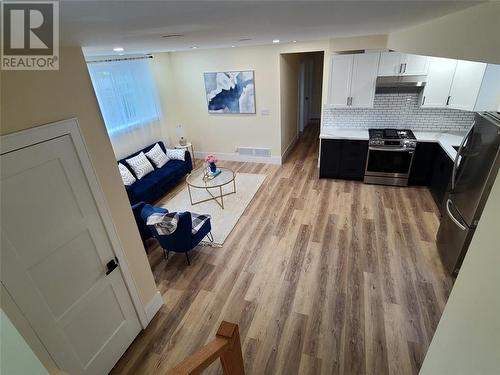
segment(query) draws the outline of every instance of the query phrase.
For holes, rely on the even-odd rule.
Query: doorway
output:
[[[314,124],[319,125],[321,118],[322,100],[324,51],[318,51],[316,52],[290,53],[281,54],[280,59],[280,93],[281,115],[281,127],[282,161],[284,161],[298,140],[310,124]]]

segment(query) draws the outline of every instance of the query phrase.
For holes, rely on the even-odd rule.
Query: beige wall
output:
[[[158,86],[162,109],[166,117],[167,132],[171,142],[177,141],[175,126],[181,123],[186,130],[188,139],[192,141],[196,150],[204,152],[224,153],[233,154],[236,147],[253,147],[270,148],[273,156],[280,157],[282,152],[280,96],[280,54],[319,51],[325,51],[322,89],[323,103],[326,103],[327,84],[329,77],[329,58],[332,51],[363,49],[385,48],[386,36],[368,36],[365,37],[344,38],[310,42],[260,46],[229,48],[155,54],[155,58],[151,62]],[[243,115],[227,114],[208,114],[204,88],[203,73],[225,70],[255,70],[255,82],[256,114]],[[268,116],[260,114],[263,109],[270,111]]]
[[[299,70],[301,55],[299,54],[282,54],[280,57],[280,106],[281,128],[281,155],[284,155],[287,150],[294,142],[298,135],[298,118],[297,114],[298,106],[298,88]]]
[[[497,178],[473,239],[468,251],[424,361],[420,375],[461,375],[476,374],[491,375],[500,373],[500,246],[500,177]]]
[[[154,68],[156,79],[162,81],[161,75],[170,73],[175,80],[169,84],[165,83],[159,88],[163,111],[168,119],[168,133],[172,141],[177,139],[174,126],[181,124],[185,127],[188,140],[192,141],[198,151],[226,153],[235,153],[235,147],[263,147],[271,149],[273,155],[280,156],[280,140],[279,129],[276,125],[279,120],[279,97],[278,61],[278,57],[270,46],[261,47],[196,51],[162,54],[157,54],[153,60],[152,65],[161,65]],[[203,73],[228,70],[255,70],[255,84],[256,114],[209,114],[207,110]],[[166,87],[176,92],[173,96],[161,89]],[[262,116],[260,111],[267,108],[270,112],[269,116]]]
[[[495,1],[485,3],[454,13],[438,18],[405,30],[389,34],[387,45],[391,49],[399,51],[435,56],[486,62],[500,64],[500,2]]]
[[[157,290],[154,280],[134,219],[129,202],[120,177],[111,145],[101,116],[82,53],[79,48],[62,48],[60,52],[60,71],[3,71],[1,79],[1,123],[0,134],[4,135],[60,120],[77,117],[100,183],[109,206],[114,224],[140,297],[144,305],[152,299]]]

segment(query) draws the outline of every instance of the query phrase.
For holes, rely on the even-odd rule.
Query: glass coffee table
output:
[[[221,173],[218,175],[210,179],[205,178],[206,168],[199,168],[194,170],[187,176],[186,180],[191,204],[194,205],[212,200],[219,204],[220,208],[224,209],[224,197],[228,195],[236,193],[235,176],[235,172],[228,168],[220,167]],[[210,198],[194,201],[193,201],[191,189],[204,189],[210,194]],[[232,183],[233,190],[228,192],[223,192],[223,187]]]

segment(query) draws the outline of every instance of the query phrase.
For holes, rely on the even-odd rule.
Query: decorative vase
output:
[[[216,172],[217,168],[215,163],[214,162],[210,162],[212,163],[209,163],[209,167],[211,172],[214,173]]]
[[[186,146],[187,144],[187,142],[186,138],[185,138],[181,136],[179,140],[179,145],[182,146]]]

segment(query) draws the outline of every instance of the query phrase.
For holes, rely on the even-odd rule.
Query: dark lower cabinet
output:
[[[320,178],[336,178],[354,180],[363,180],[364,176],[368,147],[368,141],[358,140],[349,140],[323,139],[321,141],[320,170]]]
[[[409,180],[409,185],[417,185],[428,186],[430,183],[432,177],[434,160],[438,151],[440,147],[438,143],[432,142],[418,142],[416,148],[412,163]]]
[[[433,166],[432,174],[430,182],[430,190],[434,199],[436,204],[440,210],[442,215],[444,207],[443,201],[447,191],[449,190],[453,168],[454,162],[446,153],[441,147],[438,147],[434,161]]]
[[[320,178],[337,178],[339,175],[340,158],[341,148],[341,140],[331,139],[322,139],[321,142],[320,167]]]
[[[414,185],[418,185],[429,186],[431,192],[437,206],[442,210],[444,197],[449,188],[453,167],[453,162],[439,144],[434,142],[421,142],[417,144],[410,174],[409,184]],[[322,139],[321,143],[320,166],[320,178],[333,178],[353,180],[363,180],[365,170],[368,147],[368,141],[356,140]]]

